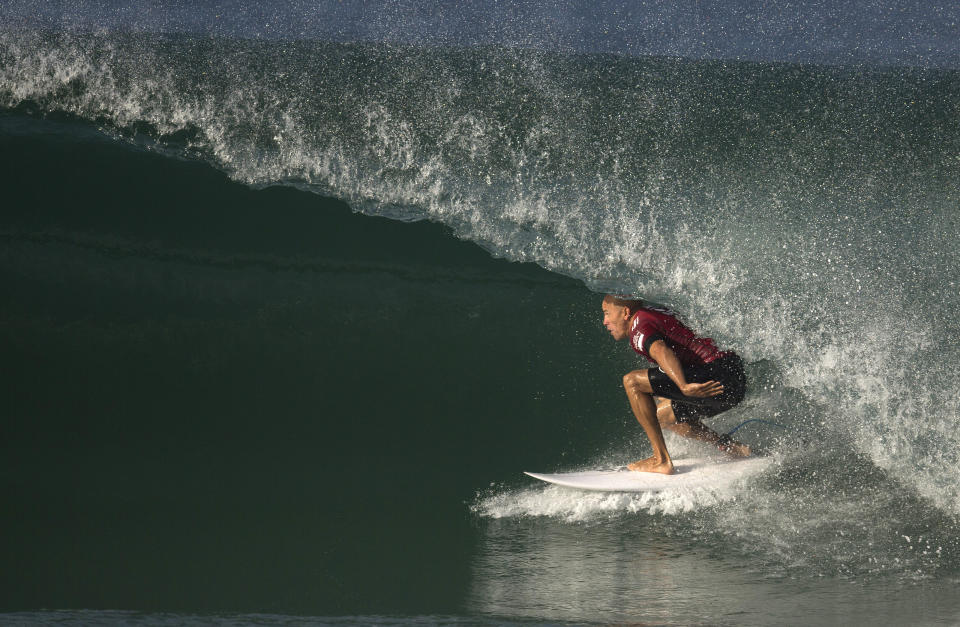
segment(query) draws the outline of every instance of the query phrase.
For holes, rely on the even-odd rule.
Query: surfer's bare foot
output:
[[[654,457],[651,457],[646,459],[637,461],[630,464],[626,467],[631,471],[646,472],[654,472],[664,474],[673,474],[674,470],[672,461],[668,460],[663,462]]]
[[[717,447],[722,451],[733,457],[746,457],[751,456],[752,452],[749,446],[731,439],[729,436],[722,436],[717,443]]]

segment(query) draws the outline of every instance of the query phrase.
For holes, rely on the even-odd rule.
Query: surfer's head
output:
[[[619,295],[608,294],[603,298],[602,309],[604,314],[603,323],[614,339],[618,341],[628,337],[630,320],[632,316],[642,305],[642,301]]]

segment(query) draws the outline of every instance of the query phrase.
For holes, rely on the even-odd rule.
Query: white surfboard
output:
[[[620,492],[657,492],[667,490],[726,485],[760,472],[772,463],[772,459],[763,457],[733,458],[703,458],[674,459],[675,474],[669,475],[656,473],[629,471],[625,468],[616,470],[596,470],[551,474],[524,472],[529,476],[553,484],[582,490]]]

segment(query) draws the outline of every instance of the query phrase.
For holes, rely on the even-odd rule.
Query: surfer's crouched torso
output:
[[[741,358],[734,352],[721,350],[714,344],[712,339],[699,337],[679,320],[674,313],[666,309],[651,307],[643,307],[634,313],[630,327],[630,345],[638,353],[650,361],[654,362],[649,353],[650,346],[658,340],[663,340],[676,355],[680,362],[687,381],[697,383],[715,380],[723,385],[724,392],[717,396],[698,398],[685,396],[671,379],[658,367],[649,368],[647,372],[654,395],[673,400],[673,409],[677,422],[692,422],[716,415],[737,405],[743,400],[746,388],[746,377]]]

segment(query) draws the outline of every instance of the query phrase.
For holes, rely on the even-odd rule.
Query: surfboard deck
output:
[[[671,475],[630,471],[625,468],[614,470],[593,470],[564,473],[544,473],[524,472],[529,476],[542,481],[570,488],[593,491],[622,492],[657,492],[667,490],[726,485],[760,472],[772,463],[772,459],[763,457],[733,458],[718,458],[704,457],[678,459],[674,460],[675,473]]]

